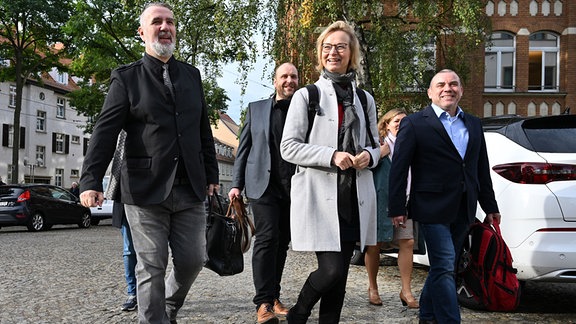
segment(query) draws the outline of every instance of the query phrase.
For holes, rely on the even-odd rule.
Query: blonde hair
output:
[[[350,41],[348,45],[351,51],[349,64],[347,68],[347,72],[351,70],[357,70],[360,65],[360,45],[357,37],[353,29],[350,25],[343,21],[336,21],[326,28],[319,36],[316,43],[318,65],[316,67],[317,71],[322,72],[324,67],[322,63],[322,46],[326,38],[332,33],[338,31],[342,31],[348,34]]]
[[[389,123],[397,116],[402,114],[407,115],[407,113],[404,109],[400,108],[393,108],[385,113],[379,120],[378,123],[378,131],[380,136],[383,137],[387,135],[387,131],[386,128]]]

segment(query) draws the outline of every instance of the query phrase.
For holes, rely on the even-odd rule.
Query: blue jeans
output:
[[[455,266],[465,237],[468,231],[469,224],[465,222],[460,223],[444,224],[429,224],[419,223],[425,238],[430,266],[429,272],[420,296],[420,319],[425,320],[435,320],[439,323],[460,323],[461,319],[457,296],[455,278]]]
[[[189,198],[194,196],[190,186],[174,186],[167,199],[160,204],[140,206],[132,205],[125,205],[126,213],[132,234],[133,241],[138,261],[136,265],[137,283],[138,315],[140,323],[161,324],[166,324],[175,319],[178,311],[182,306],[189,289],[206,262],[206,240],[205,236],[206,222],[206,212],[203,202],[194,202]],[[173,266],[172,270],[166,279],[165,278],[170,249]]]
[[[127,294],[134,296],[136,295],[136,279],[135,268],[137,261],[136,254],[134,250],[130,228],[127,220],[124,214],[122,221],[121,231],[123,239],[123,257],[125,272],[125,278],[127,285]]]

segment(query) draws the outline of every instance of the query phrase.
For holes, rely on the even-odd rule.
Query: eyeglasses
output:
[[[333,44],[327,43],[323,43],[321,48],[323,53],[330,53],[334,47],[338,53],[342,53],[348,48],[348,44],[344,43]]]

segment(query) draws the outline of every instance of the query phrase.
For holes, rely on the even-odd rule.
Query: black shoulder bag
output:
[[[223,207],[220,196],[216,194],[208,197],[208,206],[206,230],[206,244],[208,259],[205,267],[215,272],[221,276],[228,276],[240,273],[244,270],[242,243],[242,235],[241,226],[237,219],[228,216]]]

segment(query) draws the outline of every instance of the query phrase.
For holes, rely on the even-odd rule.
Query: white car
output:
[[[502,217],[501,232],[513,256],[513,265],[518,271],[517,275],[519,280],[570,282],[576,282],[576,115],[558,115],[545,117],[525,118],[514,116],[487,118],[483,120],[494,191]],[[485,217],[479,207],[476,217],[481,221]]]
[[[91,222],[92,225],[98,225],[101,220],[108,219],[112,217],[113,205],[114,201],[106,197],[102,205],[103,206],[95,207],[89,207],[92,215]],[[106,175],[103,179],[103,187],[106,192],[110,177]]]

